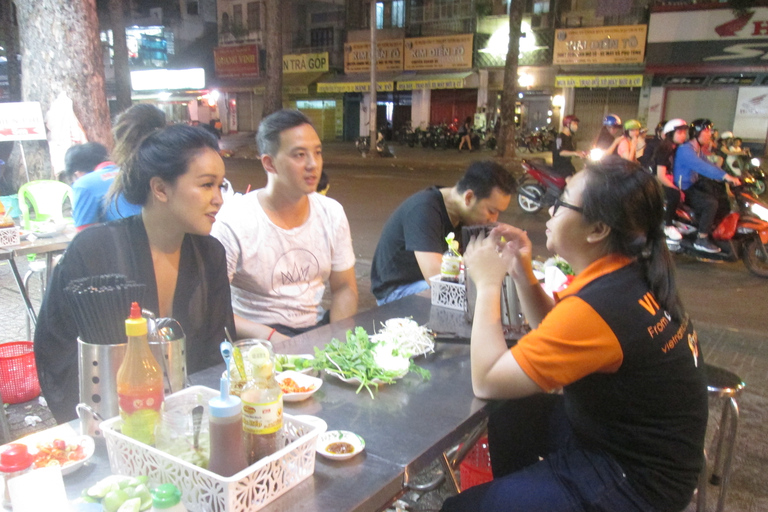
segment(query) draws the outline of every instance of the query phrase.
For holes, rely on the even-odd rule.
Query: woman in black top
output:
[[[117,144],[113,155],[121,170],[116,181],[114,193],[122,193],[129,202],[142,205],[141,215],[89,228],[77,235],[55,269],[39,314],[34,343],[39,380],[50,409],[58,422],[74,420],[78,394],[77,330],[72,310],[63,290],[74,279],[103,274],[123,274],[130,280],[146,285],[145,300],[141,306],[151,310],[159,317],[175,317],[186,333],[186,354],[187,372],[192,373],[218,362],[219,343],[225,339],[224,327],[234,330],[224,248],[209,233],[222,202],[221,187],[224,176],[224,166],[215,137],[200,128],[183,125],[165,126],[165,116],[158,108],[140,103],[123,113],[114,129]],[[124,340],[107,340],[113,343]]]

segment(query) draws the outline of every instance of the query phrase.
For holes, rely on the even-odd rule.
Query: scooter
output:
[[[697,249],[693,246],[697,236],[698,218],[687,205],[681,204],[676,211],[674,224],[683,237],[680,241],[667,238],[667,244],[671,252],[685,254],[703,260],[736,262],[740,257],[751,274],[768,279],[768,204],[761,202],[750,190],[753,185],[751,177],[743,177],[743,185],[730,187],[734,197],[732,211],[721,220],[712,234],[713,241],[722,251],[718,253],[709,253]]]
[[[552,167],[546,164],[543,159],[523,159],[521,163],[524,173],[517,181],[517,201],[519,206],[524,212],[534,214],[551,205],[560,196],[566,185],[566,176],[556,173]]]
[[[754,179],[751,189],[755,195],[762,195],[766,190],[766,177],[761,165],[760,159],[756,157],[752,157],[748,155],[736,156],[732,166],[726,162],[723,167],[726,172],[740,178],[750,176]]]

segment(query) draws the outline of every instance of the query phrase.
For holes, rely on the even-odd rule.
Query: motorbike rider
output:
[[[663,138],[654,153],[652,163],[656,175],[662,184],[665,195],[665,234],[667,238],[675,241],[683,238],[673,223],[675,212],[681,200],[681,193],[673,181],[673,167],[676,148],[686,142],[688,137],[688,124],[685,120],[678,118],[666,122],[660,132]]]
[[[663,131],[664,126],[667,124],[667,120],[662,120],[657,124],[654,135],[646,134],[645,141],[645,148],[643,154],[638,157],[638,162],[647,170],[652,174],[656,174],[656,166],[654,162],[654,157],[656,150],[665,138]]]
[[[694,248],[709,253],[719,253],[721,249],[709,239],[709,234],[712,228],[719,205],[719,195],[715,181],[727,181],[735,185],[741,184],[739,179],[729,175],[719,168],[708,162],[702,148],[710,144],[712,133],[712,122],[708,119],[695,119],[688,127],[690,141],[677,147],[673,164],[674,182],[683,192],[685,196],[685,201],[696,213],[699,219],[698,237],[694,244]]]
[[[573,115],[566,115],[562,121],[563,126],[560,132],[555,139],[552,153],[553,159],[553,171],[558,174],[564,176],[569,176],[575,174],[575,168],[571,160],[574,156],[582,158],[587,157],[586,152],[582,151],[577,151],[573,136],[578,129],[579,119]]]
[[[637,162],[644,152],[645,148],[645,139],[641,134],[642,125],[638,120],[630,119],[624,123],[624,133],[619,139],[616,152],[620,157],[633,162]]]
[[[604,155],[614,154],[619,141],[618,139],[622,128],[622,121],[617,115],[609,114],[603,118],[603,125],[593,145],[593,147],[604,150]]]

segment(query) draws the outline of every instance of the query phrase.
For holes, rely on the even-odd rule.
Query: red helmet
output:
[[[572,122],[576,122],[576,123],[580,122],[579,118],[574,115],[568,115],[564,117],[562,122],[564,127],[568,127]]]

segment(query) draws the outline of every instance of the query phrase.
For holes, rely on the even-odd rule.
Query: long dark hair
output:
[[[203,129],[187,125],[177,125],[165,126],[165,116],[158,108],[147,104],[139,104],[130,108],[119,117],[113,130],[116,140],[116,145],[113,154],[115,161],[121,168],[110,192],[111,197],[122,193],[128,202],[138,205],[146,204],[150,189],[150,179],[156,176],[170,183],[174,183],[177,178],[187,172],[190,161],[206,148],[219,151],[218,142],[215,136]]]
[[[611,228],[607,241],[609,251],[635,258],[640,264],[649,287],[660,304],[679,322],[686,314],[676,286],[674,263],[667,247],[663,229],[664,219],[664,196],[660,182],[637,164],[614,156],[607,156],[597,163],[586,166],[587,179],[582,198],[583,215],[588,222],[603,222]]]

